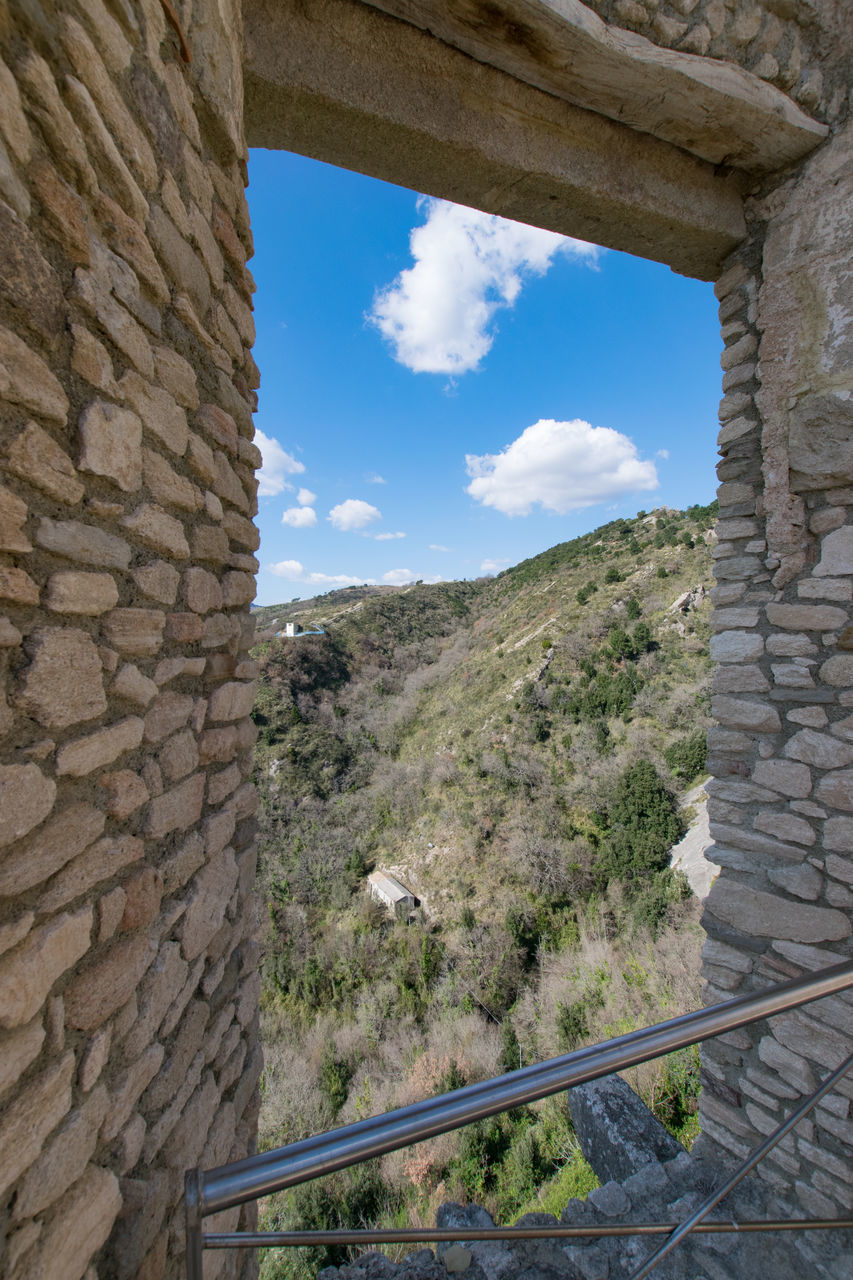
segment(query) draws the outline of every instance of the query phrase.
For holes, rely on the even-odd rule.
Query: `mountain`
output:
[[[266,906],[264,1019],[267,1062],[263,1141],[270,1146],[678,1012],[698,1003],[698,912],[685,881],[669,869],[669,851],[684,829],[677,796],[703,769],[710,661],[708,653],[713,507],[640,513],[561,544],[490,579],[384,589],[358,588],[259,611],[261,628],[256,769],[262,802],[260,883]],[[269,1221],[312,1223],[430,1211],[431,1199],[472,1196],[505,1216],[589,1181],[572,1141],[567,1109],[554,1102],[493,1124],[488,1133],[451,1135],[384,1161],[379,1172],[341,1175],[328,1194],[309,1188],[276,1199]],[[695,1062],[688,1052],[675,1063],[641,1071],[636,1080],[682,1137],[695,1129]],[[366,876],[376,869],[394,875],[419,901],[407,923],[369,899]],[[276,637],[286,621],[323,626],[322,636]],[[487,1160],[469,1147],[494,1143]]]

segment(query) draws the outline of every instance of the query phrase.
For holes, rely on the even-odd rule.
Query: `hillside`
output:
[[[487,579],[373,592],[361,588],[263,611],[262,620],[322,621],[326,634],[259,643],[257,775],[262,797],[261,887],[267,907],[264,1013],[267,1066],[262,1141],[274,1145],[693,1007],[698,1001],[698,913],[684,881],[668,869],[669,850],[684,828],[676,797],[703,769],[707,706],[711,507],[658,512],[612,523]],[[565,1104],[552,1102],[448,1138],[274,1200],[268,1221],[307,1223],[429,1217],[440,1199],[472,1197],[506,1217],[593,1185],[574,1144]],[[633,1079],[678,1134],[691,1134],[696,1087],[692,1054]],[[365,894],[367,874],[376,867],[394,873],[420,900],[412,921],[394,920]],[[270,1278],[300,1269],[292,1257],[265,1263]]]

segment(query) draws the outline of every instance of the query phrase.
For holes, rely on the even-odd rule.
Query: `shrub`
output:
[[[689,735],[679,738],[663,751],[664,758],[675,776],[682,778],[686,782],[690,782],[705,770],[707,751],[707,741],[705,729],[700,729]]]
[[[628,600],[626,607],[626,613],[629,620],[633,621],[640,618],[642,612],[642,608],[639,601],[633,597]]]
[[[605,573],[604,580],[605,584],[609,585],[617,583],[622,581],[622,576],[615,566],[609,566]]]

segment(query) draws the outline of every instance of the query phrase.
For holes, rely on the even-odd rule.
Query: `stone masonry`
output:
[[[0,1274],[9,1280],[177,1277],[183,1270],[183,1170],[243,1156],[253,1148],[259,1068],[253,901],[252,677],[250,603],[256,569],[254,399],[251,245],[244,191],[238,6],[184,3],[179,24],[161,0],[4,2],[0,6],[0,381],[3,395],[0,506],[3,683],[0,707]],[[255,1263],[239,1255],[208,1260],[207,1275],[234,1275]]]
[[[853,274],[853,141],[849,90],[853,60],[847,0],[514,0],[450,6],[414,0],[0,0],[0,659],[0,1275],[5,1280],[175,1280],[184,1273],[182,1179],[188,1166],[210,1167],[253,1151],[261,1059],[257,1039],[251,657],[256,534],[253,330],[244,120],[252,143],[281,146],[647,256],[717,283],[724,352],[715,627],[711,815],[720,875],[706,906],[708,1000],[756,988],[853,955]],[[851,999],[839,997],[716,1041],[703,1049],[703,1161],[738,1157],[850,1050]],[[849,1080],[766,1163],[764,1193],[823,1216],[850,1210],[853,1081]],[[205,1277],[253,1275],[253,1257],[219,1252],[205,1256]],[[612,1189],[589,1213],[610,1215],[622,1200]],[[582,1275],[605,1274],[595,1257],[576,1257]],[[231,1212],[211,1226],[252,1220]]]

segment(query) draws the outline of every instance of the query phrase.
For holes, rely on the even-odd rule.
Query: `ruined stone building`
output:
[[[183,1270],[182,1175],[190,1165],[217,1165],[252,1150],[259,1072],[251,750],[255,470],[251,235],[244,196],[247,145],[288,148],[486,210],[645,256],[717,285],[723,350],[716,606],[712,827],[721,874],[706,907],[709,1002],[850,956],[853,873],[853,269],[853,123],[849,117],[853,37],[848,0],[243,0],[104,0],[0,0],[0,391],[2,395],[0,809],[0,1269],[3,1280],[175,1280]],[[850,1005],[839,997],[716,1041],[704,1050],[703,1130],[727,1152],[742,1153],[850,1047]],[[812,1213],[832,1215],[850,1207],[853,1080],[768,1162],[767,1171]],[[208,1254],[204,1274],[233,1276],[255,1265],[245,1254]]]

